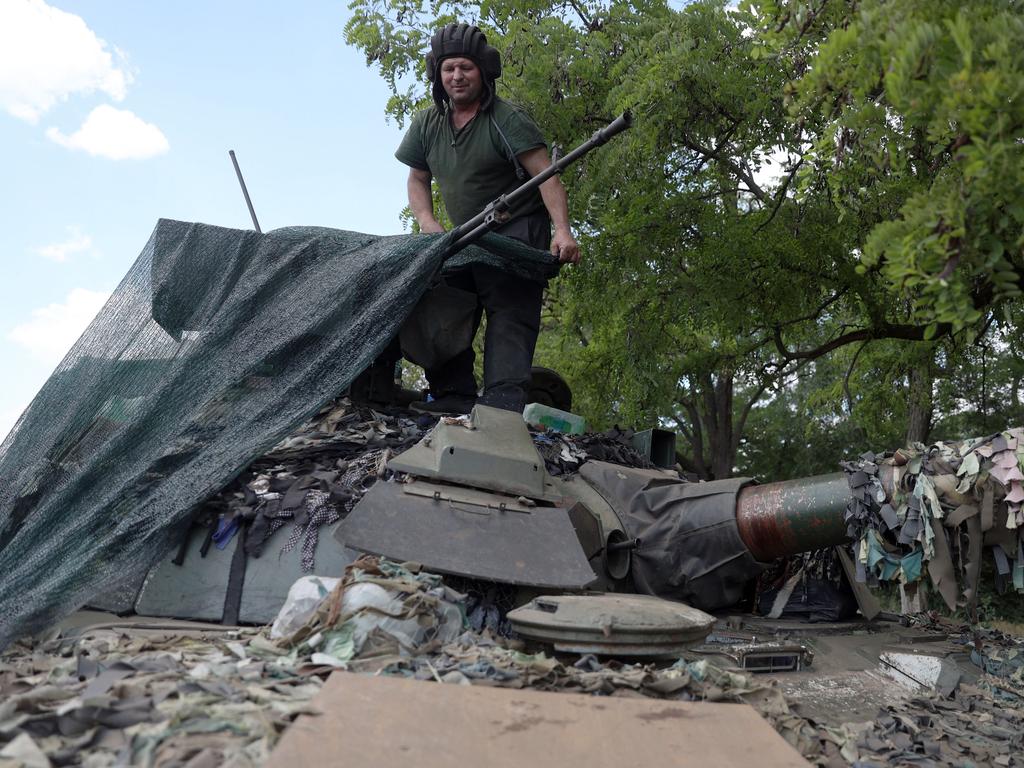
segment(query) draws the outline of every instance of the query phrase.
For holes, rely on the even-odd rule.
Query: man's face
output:
[[[471,59],[460,57],[445,58],[441,64],[441,81],[444,88],[454,106],[470,106],[481,99],[483,92],[483,85],[481,71]]]

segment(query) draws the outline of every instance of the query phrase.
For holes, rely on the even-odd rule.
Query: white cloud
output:
[[[92,250],[92,237],[82,233],[75,227],[68,228],[69,237],[64,241],[35,248],[35,253],[49,260],[64,264],[74,254]]]
[[[16,406],[0,410],[0,443],[4,440],[21,416],[28,404],[27,402]]]
[[[50,108],[70,95],[100,91],[117,101],[123,99],[133,76],[123,65],[123,54],[115,48],[113,54],[107,43],[95,35],[81,17],[47,5],[43,0],[0,0],[0,107],[15,116],[34,124]],[[114,54],[120,60],[115,65]]]
[[[784,149],[776,148],[763,158],[760,165],[753,173],[753,177],[758,186],[770,193],[774,191],[790,171],[797,158]]]
[[[34,358],[47,363],[56,364],[61,360],[104,304],[109,297],[109,292],[95,291],[76,287],[68,295],[63,303],[49,305],[33,310],[29,320],[14,327],[6,336],[9,340],[27,349]]]
[[[64,147],[83,150],[92,155],[116,160],[125,159],[143,159],[166,153],[169,149],[169,143],[158,127],[144,121],[130,111],[117,109],[108,105],[100,105],[93,110],[79,129],[71,135],[66,135],[56,128],[50,127],[46,132],[47,137]]]

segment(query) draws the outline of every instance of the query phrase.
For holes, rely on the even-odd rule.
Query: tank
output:
[[[949,698],[961,681],[968,684],[956,706],[969,712],[986,657],[976,661],[960,647],[977,649],[977,630],[962,630],[972,645],[950,645],[954,625],[886,614],[859,583],[849,557],[839,559],[858,600],[850,619],[805,621],[776,611],[792,593],[793,573],[778,568],[790,556],[846,544],[850,513],[864,484],[854,471],[761,485],[750,478],[688,483],[675,471],[588,460],[566,475],[552,475],[537,448],[537,438],[517,414],[479,407],[467,418],[442,418],[421,440],[394,455],[370,450],[351,461],[367,461],[381,474],[385,457],[398,482],[375,482],[342,521],[324,527],[315,546],[317,574],[338,575],[363,552],[418,564],[468,595],[488,584],[500,611],[527,653],[543,651],[566,668],[603,671],[652,669],[672,677],[684,662],[699,671],[704,659],[719,668],[760,674],[757,691],[774,691],[823,728],[876,720],[880,709],[922,715],[927,694]],[[236,537],[223,550],[204,546],[206,536],[202,527],[193,529],[177,554],[150,571],[140,592],[129,587],[119,609],[148,617],[185,618],[232,624],[266,624],[273,620],[290,586],[302,573],[299,548],[280,553],[288,528],[273,534],[261,556],[247,558]],[[766,571],[787,584],[760,612],[750,612],[750,585]],[[905,489],[897,455],[891,463],[878,462],[877,482],[888,498]],[[121,620],[170,631],[197,625],[147,619]],[[297,441],[258,461],[260,467],[274,466]],[[467,642],[494,643],[478,631]]]
[[[544,592],[636,593],[671,599],[710,612],[739,603],[747,584],[776,559],[845,542],[844,512],[851,496],[843,473],[761,485],[749,477],[694,483],[667,469],[639,469],[601,461],[585,461],[576,474],[551,476],[523,418],[514,413],[478,405],[467,419],[443,418],[420,442],[390,459],[388,468],[402,475],[403,482],[378,482],[367,491],[343,521],[326,528],[316,544],[317,573],[338,573],[361,552],[422,564],[428,570],[458,578],[506,585],[518,591],[514,602],[521,604]],[[206,530],[199,526],[184,538],[180,551],[151,570],[145,579],[94,601],[96,607],[148,616],[258,624],[273,621],[292,583],[303,574],[297,551],[272,557],[244,557],[237,542],[221,549],[210,547]]]
[[[374,485],[333,534],[338,545],[400,561],[414,561],[435,572],[535,589],[641,593],[677,600],[707,611],[738,603],[746,583],[777,558],[840,544],[846,540],[844,514],[850,493],[843,473],[759,486],[749,477],[693,484],[668,469],[638,469],[600,461],[586,461],[575,476],[550,476],[520,415],[478,405],[468,419],[442,421],[424,441],[391,460],[388,467],[405,475],[405,482]]]

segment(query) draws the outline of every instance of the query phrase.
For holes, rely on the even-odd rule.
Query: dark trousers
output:
[[[484,388],[479,404],[520,412],[525,407],[535,347],[539,331],[543,284],[523,279],[486,265],[474,265],[444,278],[449,285],[478,294],[478,305],[474,320],[474,336],[485,311],[487,316],[484,350]],[[425,371],[431,392],[437,398],[453,394],[474,397],[477,392],[477,382],[474,375],[475,352],[471,346],[444,364]]]
[[[484,373],[483,392],[478,402],[483,405],[521,412],[526,404],[534,352],[539,331],[544,284],[525,279],[486,265],[473,265],[444,278],[448,285],[475,293],[478,298],[473,331],[474,338],[482,316],[486,312],[487,322],[484,349]],[[437,398],[452,394],[474,397],[478,391],[474,372],[475,352],[471,346],[446,363],[425,371],[432,395]],[[511,222],[497,232],[545,250],[550,246],[550,222],[545,212]]]

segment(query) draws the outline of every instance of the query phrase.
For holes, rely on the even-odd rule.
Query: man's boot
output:
[[[451,414],[460,415],[469,414],[476,402],[476,396],[456,394],[448,394],[432,400],[415,402],[410,405],[410,409],[416,412],[439,415]]]

